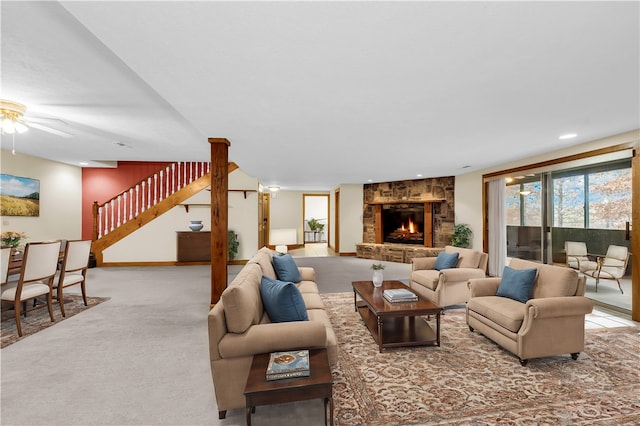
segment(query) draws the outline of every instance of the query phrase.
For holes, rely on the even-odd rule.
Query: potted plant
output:
[[[230,260],[234,260],[238,252],[239,246],[238,236],[233,230],[229,230],[228,233],[228,259]]]
[[[325,225],[321,223],[316,219],[312,217],[308,222],[309,229],[314,232],[319,232],[323,231]]]
[[[322,232],[324,228],[324,224],[320,223],[319,221],[312,217],[308,222],[309,229],[313,232],[314,232],[314,241],[315,239],[316,233],[320,233]]]
[[[472,232],[470,228],[467,224],[457,224],[454,228],[453,233],[451,237],[451,245],[455,247],[467,248],[470,244],[470,239]]]
[[[370,269],[372,269],[373,270],[372,281],[375,287],[379,287],[381,286],[384,279],[383,276],[383,271],[385,267],[383,264],[379,263],[375,263],[373,264],[372,264]]]

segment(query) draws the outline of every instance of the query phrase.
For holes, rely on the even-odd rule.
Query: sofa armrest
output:
[[[327,338],[325,325],[319,321],[295,321],[293,322],[271,323],[253,325],[244,333],[240,334],[228,333],[220,340],[218,349],[222,358],[233,358],[253,355],[261,353],[308,348],[326,347]]]
[[[421,270],[427,270],[434,269],[437,257],[419,257],[412,259],[412,271]]]
[[[497,292],[501,279],[500,277],[492,277],[488,278],[480,278],[470,279],[467,284],[470,291],[470,298],[476,297],[491,296],[495,296]]]
[[[593,308],[593,302],[588,298],[581,296],[570,296],[568,297],[553,297],[533,299],[527,300],[527,315],[534,319],[550,318],[565,317],[581,315],[585,315],[591,313]]]
[[[445,269],[440,271],[441,279],[442,282],[453,282],[466,281],[470,279],[479,278],[485,278],[486,276],[483,270],[475,268],[452,268],[450,269]]]
[[[311,281],[315,282],[315,269],[312,267],[298,267],[301,277],[301,281]]]

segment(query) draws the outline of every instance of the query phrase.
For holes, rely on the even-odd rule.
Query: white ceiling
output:
[[[17,152],[77,165],[80,161],[178,161],[209,160],[208,136],[230,139],[229,159],[266,185],[279,185],[284,189],[330,189],[340,184],[385,181],[455,175],[640,128],[640,2],[234,2],[1,2],[2,54],[1,97],[27,104],[27,115],[49,119],[40,123],[73,135],[68,139],[33,129],[16,137]],[[559,135],[575,132],[579,137],[561,142]],[[2,149],[11,149],[11,137],[2,136]]]

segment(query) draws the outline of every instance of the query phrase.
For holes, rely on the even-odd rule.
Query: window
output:
[[[619,230],[625,229],[626,223],[631,221],[631,195],[632,187],[630,162],[626,160],[555,173],[553,175],[553,226],[564,228],[596,229]]]
[[[576,228],[584,228],[585,220],[584,208],[585,204],[584,177],[583,174],[558,178],[553,180],[553,199],[554,211],[553,223],[555,227]]]
[[[542,199],[541,182],[537,180],[531,182],[511,184],[506,187],[506,224],[513,226],[541,226],[541,203]]]
[[[520,213],[520,185],[508,185],[506,188],[505,200],[506,202],[506,224],[513,226],[520,226],[521,222]]]
[[[521,193],[523,197],[523,222],[524,226],[541,226],[542,223],[541,218],[542,198],[541,183],[540,181],[521,184],[523,189]]]
[[[589,190],[588,217],[588,228],[597,229],[625,229],[626,222],[631,222],[631,194],[632,190],[631,179],[631,168],[592,173],[588,175]]]

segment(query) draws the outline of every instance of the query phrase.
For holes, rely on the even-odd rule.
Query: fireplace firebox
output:
[[[396,204],[384,205],[382,209],[383,233],[384,242],[389,243],[395,243],[424,245],[424,203],[418,203],[414,204]]]

